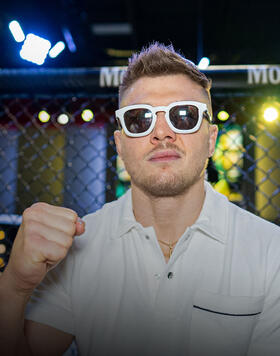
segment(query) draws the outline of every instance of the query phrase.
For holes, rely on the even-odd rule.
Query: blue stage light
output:
[[[9,23],[9,28],[16,42],[21,42],[25,40],[25,35],[20,25],[17,21],[14,20]]]
[[[76,52],[77,49],[73,38],[70,31],[67,27],[63,27],[62,29],[63,35],[67,44],[69,51],[73,53]]]
[[[40,37],[33,34],[28,34],[20,51],[20,56],[25,60],[41,65],[43,64],[51,46],[51,45],[50,41]]]
[[[50,49],[49,54],[50,57],[53,58],[57,57],[65,48],[65,46],[64,42],[60,41],[58,42]]]

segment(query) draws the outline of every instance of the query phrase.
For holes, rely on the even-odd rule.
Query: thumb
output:
[[[80,218],[78,216],[76,223],[76,228],[75,235],[80,235],[84,233],[85,231],[85,225],[84,221]]]

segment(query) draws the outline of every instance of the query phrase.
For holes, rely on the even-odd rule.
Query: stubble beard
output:
[[[154,198],[169,197],[174,197],[182,195],[189,191],[191,187],[204,177],[208,161],[207,151],[207,147],[191,155],[190,152],[186,152],[182,150],[174,144],[169,142],[166,142],[159,144],[150,152],[149,152],[144,160],[144,168],[141,163],[138,167],[129,155],[129,150],[123,158],[126,169],[130,176],[132,185],[138,188],[146,194]],[[186,158],[186,155],[190,155],[188,165],[182,165],[180,158],[178,161],[162,163],[157,167],[152,164],[150,171],[147,162],[153,153],[162,149],[173,149],[177,151],[183,160]]]
[[[174,170],[168,169],[152,174],[142,174],[145,172],[129,172],[129,166],[128,169],[128,173],[130,174],[132,183],[146,194],[150,196],[155,198],[168,197],[172,197],[179,196],[184,194],[197,182],[201,179],[205,172],[206,162],[201,162],[201,165],[195,167],[189,167],[189,172],[185,172],[179,169],[176,173]]]

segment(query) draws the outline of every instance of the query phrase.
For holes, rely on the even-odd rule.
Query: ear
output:
[[[116,130],[114,133],[114,138],[115,142],[118,155],[122,158],[122,137],[121,139],[122,134],[120,130]]]
[[[217,125],[209,125],[209,156],[207,157],[211,157],[214,154],[216,142],[218,133],[218,129]]]

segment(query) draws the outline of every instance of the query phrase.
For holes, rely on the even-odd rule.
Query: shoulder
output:
[[[229,228],[228,232],[230,237],[230,243],[237,255],[245,256],[247,263],[257,263],[259,267],[263,266],[267,270],[275,270],[279,268],[280,244],[280,227],[233,204],[229,202]]]
[[[228,202],[229,206],[229,214],[232,224],[230,225],[234,228],[245,238],[262,240],[269,242],[275,239],[280,244],[280,227],[275,224],[264,219],[244,209],[237,206],[230,202]]]
[[[235,271],[236,280],[246,284],[248,280],[254,280],[257,286],[260,283],[262,291],[264,282],[268,285],[280,268],[280,227],[230,202],[223,196],[215,191],[211,193],[213,199],[212,204],[213,207],[216,224],[223,227],[226,245],[226,251],[227,261],[231,266],[231,271]],[[238,283],[238,289],[240,288]]]
[[[209,198],[211,202],[209,206],[215,211],[213,215],[215,221],[222,223],[219,219],[227,221],[228,227],[228,234],[233,235],[237,235],[242,238],[247,239],[254,239],[255,243],[257,239],[264,239],[265,241],[279,237],[278,238],[280,244],[280,227],[275,224],[256,215],[236,205],[231,202],[223,195],[214,190],[210,184],[207,184],[206,187]]]
[[[229,241],[234,240],[236,245],[241,245],[241,247],[253,245],[255,249],[259,245],[261,249],[271,245],[280,246],[280,227],[275,224],[264,219],[232,203],[223,195],[217,192],[208,184],[206,186],[208,197],[208,205],[207,210],[212,218],[212,224],[214,224],[214,230],[220,231],[220,233],[225,235],[225,239]]]

